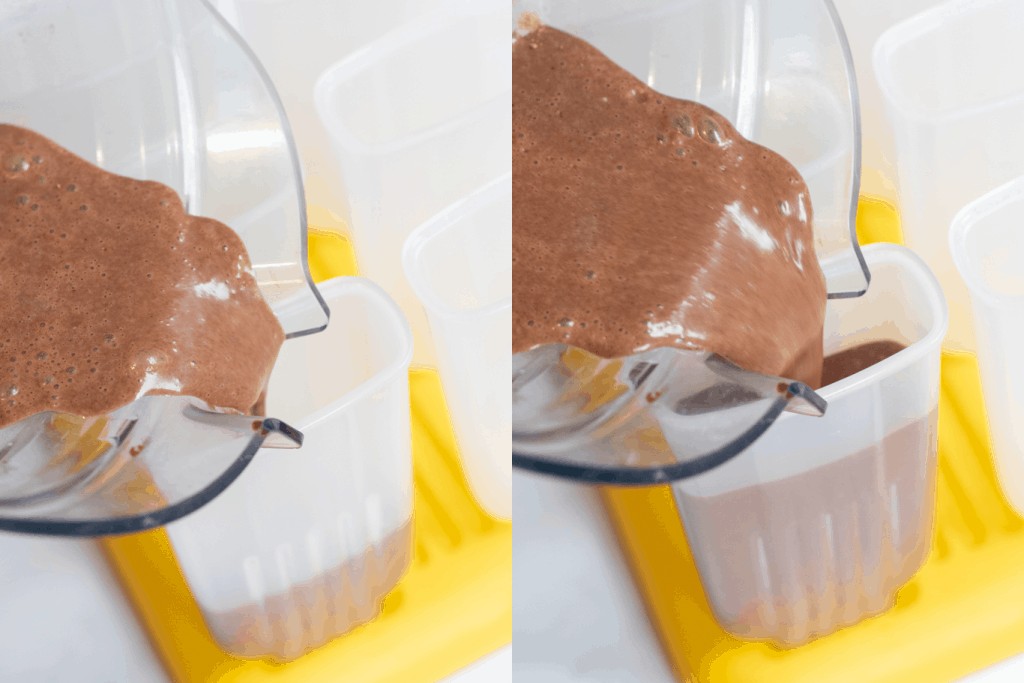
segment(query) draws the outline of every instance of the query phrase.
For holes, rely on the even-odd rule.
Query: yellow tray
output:
[[[668,488],[604,490],[605,501],[669,661],[680,680],[704,683],[925,683],[953,681],[1024,650],[1024,524],[1005,503],[994,473],[975,357],[948,353],[942,359],[942,388],[939,413],[939,465],[935,534],[931,554],[918,574],[899,592],[896,606],[886,613],[789,651],[758,643],[743,642],[728,635],[716,624],[705,598],[676,509]],[[861,241],[901,241],[897,214],[890,206],[873,200],[862,200],[858,224]]]
[[[231,681],[239,683],[344,681],[348,683],[433,683],[511,641],[511,525],[489,518],[472,500],[458,461],[454,439],[436,373],[415,369],[410,376],[414,462],[414,517],[415,551],[411,568],[395,590],[386,598],[380,618],[290,663],[278,665],[263,661],[236,659],[224,653],[212,639],[176,563],[165,533],[160,530],[103,541],[104,548],[173,681]],[[310,236],[310,267],[315,280],[356,272],[348,242],[335,234],[314,232]]]

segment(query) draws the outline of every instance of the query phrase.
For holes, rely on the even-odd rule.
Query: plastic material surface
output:
[[[909,18],[886,31],[874,46],[874,66],[894,135],[899,186],[898,201],[907,245],[919,252],[935,272],[946,292],[951,316],[947,347],[971,351],[975,348],[968,292],[957,274],[948,247],[948,231],[954,216],[964,205],[997,186],[1024,173],[1024,72],[1012,66],[1024,60],[1024,42],[1018,39],[1024,30],[1024,5],[1014,0],[952,0]]]
[[[512,371],[512,463],[515,467],[583,482],[629,485],[662,483],[698,476],[737,457],[758,440],[786,410],[820,418],[825,411],[825,400],[803,383],[749,372],[712,353],[671,348],[654,349],[622,359],[603,359],[579,348],[558,344],[549,344],[514,355]]]
[[[381,284],[407,313],[416,341],[415,364],[435,365],[425,315],[401,269],[402,245],[411,232],[438,212],[511,169],[511,151],[508,140],[511,123],[511,57],[507,42],[509,9],[504,0],[475,0],[445,5],[430,17],[394,30],[327,70],[315,85],[316,108],[331,139],[347,196],[349,225],[361,273]]]
[[[897,590],[920,566],[928,550],[934,510],[940,347],[948,319],[940,287],[923,262],[904,247],[874,244],[863,250],[873,276],[870,290],[862,298],[829,301],[825,325],[826,356],[870,341],[891,340],[907,347],[881,362],[818,390],[829,405],[825,416],[816,419],[786,413],[751,447],[719,468],[674,485],[674,493],[710,603],[724,628],[740,637],[794,646],[889,608]]]
[[[655,90],[671,96],[698,101],[725,116],[743,136],[776,151],[797,167],[810,190],[818,258],[857,251],[853,220],[859,184],[860,162],[860,128],[855,79],[846,40],[830,0],[799,0],[787,2],[755,0],[513,0],[516,18],[523,12],[535,12],[542,21],[584,39]],[[864,292],[867,272],[855,270],[827,279],[830,296]]]
[[[211,630],[223,648],[240,655],[292,659],[376,616],[382,599],[408,567],[411,557],[412,480],[409,423],[408,369],[412,351],[412,337],[399,310],[383,291],[363,278],[342,277],[321,283],[320,290],[334,314],[330,326],[319,334],[287,341],[278,357],[267,391],[268,410],[285,415],[303,430],[304,444],[290,455],[263,449],[236,483],[205,508],[166,527],[177,557]]]
[[[305,207],[298,163],[277,95],[247,48],[203,0],[18,0],[0,4],[0,120],[31,128],[108,171],[167,184],[180,194],[189,213],[217,218],[239,233],[250,255],[256,280],[290,338],[322,330],[329,315],[308,275],[305,256]],[[164,524],[205,504],[242,472],[265,437],[286,436],[277,443],[296,443],[298,434],[273,419],[255,425],[252,419],[208,412],[205,405],[177,397],[148,396],[109,414],[84,420],[75,416],[40,414],[6,428],[0,438],[7,467],[0,475],[0,527],[42,533],[89,535],[126,532]],[[36,475],[44,468],[49,468],[44,491]]]
[[[1024,244],[1021,238],[1021,227],[1024,222],[1024,176],[996,189],[969,204],[956,215],[950,233],[950,247],[955,263],[969,290],[978,350],[978,361],[993,444],[996,467],[1006,495],[1019,512],[1024,513],[1024,435],[1022,431],[1024,362],[1020,345],[1024,340]]]
[[[430,220],[411,235],[402,251],[406,276],[426,310],[437,355],[438,366],[468,479],[478,501],[493,515],[507,520],[512,518],[510,439],[511,435],[510,395],[506,383],[511,371],[510,341],[512,317],[511,224],[512,199],[511,176],[505,175]]]
[[[0,530],[63,536],[94,536],[137,531],[168,523],[209,503],[239,476],[263,444],[292,450],[302,443],[302,434],[276,419],[213,412],[195,398],[176,396],[145,396],[106,415],[90,418],[51,412],[37,414],[0,430],[3,458],[0,473]]]
[[[513,4],[517,20],[525,13],[535,13],[540,20],[590,42],[609,58],[658,91],[703,103],[726,116],[746,138],[771,148],[793,162],[807,182],[813,204],[816,254],[848,263],[825,271],[830,299],[852,298],[864,293],[870,275],[856,240],[854,221],[859,174],[859,117],[855,82],[845,37],[829,0],[777,3],[760,0],[599,0],[592,2],[516,0]],[[659,350],[606,361],[572,349],[550,345],[515,355],[513,362],[513,464],[584,481],[608,483],[654,483],[692,476],[727,461],[755,441],[784,410],[824,404],[808,388],[785,379],[743,374],[701,354]],[[705,429],[711,412],[716,420],[713,429]],[[699,389],[690,396],[679,387]],[[786,403],[795,396],[809,400]]]
[[[820,683],[889,683],[953,681],[1024,650],[1024,615],[1019,608],[1024,596],[1019,560],[1024,553],[1024,523],[1004,501],[994,475],[975,361],[967,354],[944,355],[939,410],[939,466],[937,482],[936,522],[931,551],[923,568],[899,593],[893,610],[792,650],[779,650],[766,643],[743,642],[728,635],[716,622],[706,601],[669,488],[606,490],[606,501],[659,635],[679,679],[700,683]],[[900,240],[894,211],[875,202],[862,202],[860,226],[863,241]]]
[[[475,503],[465,483],[436,374],[430,371],[414,371],[411,375],[414,501],[414,548],[412,565],[398,586],[385,600],[380,618],[286,665],[237,659],[222,651],[203,623],[202,616],[175,561],[165,532],[159,531],[104,541],[104,546],[173,680],[185,682],[215,681],[242,682],[276,681],[302,683],[343,678],[348,683],[433,683],[511,641],[511,525],[489,518]],[[350,272],[352,260],[347,242],[334,235],[311,234],[310,265],[317,280]]]
[[[847,36],[856,74],[860,104],[862,131],[862,167],[860,193],[892,202],[896,200],[896,177],[894,144],[891,127],[886,114],[881,93],[872,63],[872,53],[876,40],[887,29],[902,20],[928,7],[938,4],[938,0],[833,0]]]
[[[339,181],[326,132],[315,111],[312,95],[315,81],[325,69],[406,22],[419,20],[436,10],[446,0],[375,0],[371,2],[354,0],[211,0],[212,4],[241,35],[255,53],[273,81],[285,107],[303,165],[303,178],[308,204],[320,222],[328,215],[334,219],[332,224],[318,223],[322,228],[344,230],[344,225],[339,218],[345,214],[344,195],[337,191]]]
[[[323,329],[328,316],[308,278],[305,261],[305,208],[298,160],[277,94],[246,46],[203,0],[17,0],[0,5],[0,120],[33,129],[110,172],[164,183],[179,193],[189,213],[211,217],[226,223],[242,237],[253,264],[256,279],[271,306],[301,298],[291,317],[276,309],[287,333],[293,336]]]

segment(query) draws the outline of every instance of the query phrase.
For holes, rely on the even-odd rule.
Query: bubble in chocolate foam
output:
[[[22,194],[23,195],[18,195],[16,200],[18,205],[22,205],[23,206],[28,204],[30,200],[29,196]]]
[[[21,154],[14,154],[7,157],[4,164],[5,169],[11,172],[21,172],[29,170],[31,164]]]
[[[69,192],[76,192],[78,188],[77,189],[77,185],[73,183],[69,183],[66,187],[65,189]]]
[[[710,118],[704,118],[701,123],[698,133],[700,138],[712,144],[720,145],[723,141],[723,135],[719,126],[715,121]]]
[[[693,137],[695,133],[694,126],[691,117],[687,114],[683,114],[675,118],[673,122],[678,131],[687,137]]]

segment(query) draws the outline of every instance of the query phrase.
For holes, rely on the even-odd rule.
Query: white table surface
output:
[[[83,683],[129,681],[143,683],[167,681],[167,677],[97,545],[90,541],[12,535],[0,533],[0,680],[24,683],[77,681]]]
[[[590,489],[532,475],[516,473],[513,477],[514,526],[513,531],[513,615],[514,681],[525,683],[559,683],[565,681],[579,681],[615,683],[672,681],[671,674],[632,582],[627,565],[619,553],[612,530],[596,492]]]

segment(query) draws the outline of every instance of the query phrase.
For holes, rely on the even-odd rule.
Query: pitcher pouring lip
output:
[[[42,413],[2,430],[11,437],[3,457],[6,472],[19,472],[19,482],[0,475],[0,530],[58,536],[95,536],[129,533],[161,526],[190,513],[216,498],[244,471],[261,447],[299,449],[303,440],[302,433],[279,420],[212,411],[199,400],[183,396],[146,396],[107,416],[88,418],[58,413]],[[189,443],[188,454],[176,454],[182,442]]]
[[[547,345],[516,355],[513,373],[513,467],[583,482],[620,485],[655,485],[696,476],[721,465],[745,451],[787,410],[813,416],[825,415],[827,402],[805,384],[749,372],[712,353],[663,348],[622,359],[601,359],[580,349],[558,345]]]

